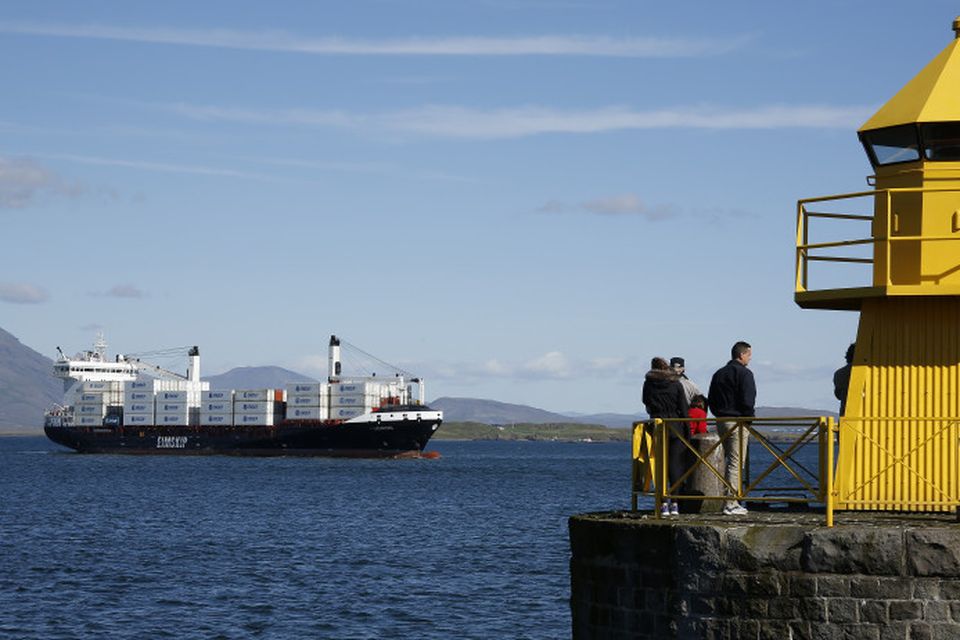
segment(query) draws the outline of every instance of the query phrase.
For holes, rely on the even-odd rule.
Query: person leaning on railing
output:
[[[650,418],[655,419],[687,418],[689,409],[684,389],[677,375],[663,358],[656,357],[651,360],[651,369],[645,376],[642,392],[643,403]],[[664,424],[664,429],[668,436],[668,459],[667,463],[668,481],[672,487],[685,472],[685,445],[676,434],[674,430],[678,430],[684,437],[689,438],[689,426],[687,422],[673,422]],[[668,498],[662,505],[662,515],[679,515],[678,504]]]
[[[708,393],[708,404],[713,415],[718,418],[717,430],[722,442],[726,467],[725,477],[728,484],[739,492],[741,485],[741,466],[748,446],[749,432],[744,425],[734,418],[754,417],[755,413],[756,386],[753,374],[747,367],[752,357],[752,346],[743,341],[739,341],[731,348],[731,360],[723,367],[716,371],[712,377]],[[728,499],[722,512],[726,515],[743,515],[747,513],[746,508],[734,499]]]

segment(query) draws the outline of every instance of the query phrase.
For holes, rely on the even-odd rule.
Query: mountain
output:
[[[238,367],[218,375],[202,377],[202,380],[210,382],[210,389],[235,389],[284,388],[288,383],[307,382],[317,382],[316,379],[276,366],[261,366],[257,367]]]
[[[0,433],[5,432],[32,431],[39,432],[43,423],[43,412],[53,404],[62,401],[63,395],[62,382],[52,375],[53,361],[19,342],[13,335],[0,328]]]
[[[616,428],[629,428],[633,422],[646,419],[646,413],[630,414],[602,413],[598,414],[561,414],[521,405],[481,399],[441,397],[427,404],[432,408],[444,411],[444,420],[451,422],[472,422],[501,425],[519,423],[543,424],[548,423],[571,423],[600,425]],[[836,412],[822,410],[790,407],[758,407],[756,412],[758,417],[837,416]]]
[[[428,403],[431,408],[444,411],[444,420],[452,422],[477,422],[487,424],[500,424],[527,423],[533,424],[564,423],[592,424],[613,427],[628,428],[634,421],[646,418],[645,414],[632,415],[607,413],[597,414],[561,414],[527,406],[480,399],[442,397]]]

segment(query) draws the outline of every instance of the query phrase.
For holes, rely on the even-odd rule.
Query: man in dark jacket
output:
[[[643,403],[650,418],[687,418],[689,410],[685,392],[677,374],[670,367],[665,359],[657,357],[651,360],[651,369],[645,376],[642,392]],[[685,471],[686,446],[673,432],[677,431],[689,439],[689,422],[671,422],[666,425],[668,432],[668,459],[667,466],[669,483],[673,486]],[[662,515],[678,515],[678,505],[669,499],[663,505]]]
[[[731,360],[723,367],[715,372],[712,378],[708,395],[709,409],[718,419],[717,430],[722,440],[726,465],[726,481],[735,489],[741,489],[740,471],[742,462],[746,460],[746,456],[749,434],[746,423],[741,423],[736,420],[723,420],[723,418],[753,417],[755,413],[756,388],[753,374],[747,367],[752,357],[752,348],[747,342],[739,341],[731,348]],[[748,512],[737,500],[727,500],[723,511],[725,515],[742,515]]]

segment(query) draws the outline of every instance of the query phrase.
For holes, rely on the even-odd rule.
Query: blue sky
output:
[[[667,3],[560,0],[423,1],[361,0],[353,2],[37,2],[0,5],[0,200],[0,326],[45,355],[87,348],[101,328],[114,351],[138,352],[180,345],[200,344],[207,374],[247,365],[279,365],[316,377],[325,375],[327,338],[332,333],[428,379],[428,397],[449,396],[487,398],[561,411],[640,411],[639,388],[651,356],[683,355],[692,378],[704,387],[738,338],[752,342],[759,404],[835,408],[830,379],[855,333],[856,313],[800,310],[793,302],[794,209],[798,198],[862,190],[870,170],[855,130],[951,40],[955,2]]]

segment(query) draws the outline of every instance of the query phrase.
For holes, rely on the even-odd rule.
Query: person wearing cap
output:
[[[679,381],[683,386],[688,405],[696,395],[703,395],[695,383],[688,378],[685,373],[685,363],[684,358],[676,356],[670,359],[670,366],[679,377]]]

